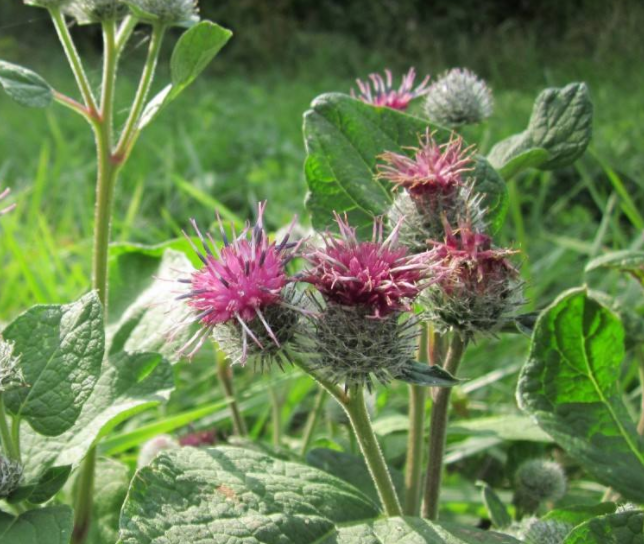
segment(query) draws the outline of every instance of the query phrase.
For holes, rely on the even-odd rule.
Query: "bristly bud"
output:
[[[565,522],[554,520],[542,520],[532,517],[523,520],[513,532],[517,537],[527,544],[563,544],[565,539],[575,526]]]
[[[13,204],[3,209],[0,209],[0,216],[1,216],[8,213],[13,210],[16,206],[16,204]],[[1,201],[9,195],[11,191],[10,188],[7,188],[0,192],[0,201]]]
[[[118,20],[125,16],[128,12],[127,5],[121,0],[71,0],[63,6],[65,13],[76,19],[79,24],[90,24]]]
[[[137,463],[137,468],[141,468],[149,465],[158,454],[162,451],[179,448],[180,444],[171,436],[166,434],[162,434],[154,437],[143,444],[139,452]]]
[[[518,469],[515,476],[515,491],[513,502],[522,512],[532,513],[536,512],[542,502],[549,501],[557,501],[564,496],[566,489],[566,476],[561,466],[557,463],[540,459],[534,459],[524,462]]]
[[[435,324],[438,330],[447,330],[454,329],[465,337],[471,337],[478,333],[488,334],[496,331],[508,321],[517,307],[523,303],[518,271],[507,258],[517,252],[493,247],[490,237],[474,230],[468,222],[461,222],[458,230],[454,231],[445,223],[446,234],[444,243],[433,242],[432,254],[437,264],[447,272],[441,276],[439,280],[424,291],[418,302],[425,308],[425,318]]]
[[[0,393],[21,387],[26,387],[26,383],[20,365],[20,356],[14,355],[14,343],[6,341],[0,336]]]
[[[414,252],[426,251],[428,240],[443,239],[445,234],[444,229],[444,221],[454,225],[464,217],[469,217],[472,224],[478,229],[483,229],[483,214],[480,195],[476,195],[473,189],[473,180],[465,177],[474,170],[473,145],[465,148],[462,137],[452,134],[448,142],[441,144],[437,143],[432,132],[427,129],[426,133],[419,138],[419,147],[408,148],[413,152],[413,156],[391,152],[384,152],[379,158],[384,162],[377,166],[377,179],[391,181],[394,190],[403,189],[398,193],[389,213],[389,219],[392,224],[397,224],[402,218],[403,222],[400,231],[400,241]]]
[[[157,22],[167,26],[189,26],[199,21],[198,12],[197,0],[125,0],[135,15],[141,20],[145,22],[153,23]]]
[[[351,96],[371,105],[378,106],[384,106],[401,111],[405,111],[408,107],[411,101],[426,94],[428,90],[427,86],[429,82],[430,76],[426,76],[422,82],[414,89],[414,82],[416,75],[415,69],[411,67],[407,74],[403,76],[401,84],[397,90],[393,86],[393,78],[390,70],[385,70],[385,77],[375,73],[369,75],[369,81],[355,80],[359,89],[359,94],[351,89]]]
[[[322,295],[325,303],[312,296],[317,307],[316,315],[310,319],[312,330],[302,341],[303,349],[312,355],[313,363],[335,383],[344,383],[345,387],[360,386],[373,387],[373,378],[383,383],[400,374],[403,367],[413,358],[418,330],[415,318],[401,317],[422,289],[432,281],[435,270],[428,264],[429,254],[409,255],[406,248],[397,244],[399,223],[385,240],[383,234],[383,225],[381,219],[375,220],[372,241],[360,243],[354,229],[336,213],[336,219],[340,232],[339,238],[328,233],[323,236],[324,248],[310,248],[304,255],[313,267],[302,273],[301,280],[313,284]]]
[[[425,104],[426,113],[432,122],[451,128],[463,125],[480,123],[492,114],[493,106],[493,99],[491,91],[485,82],[477,77],[474,73],[466,69],[455,68],[449,71],[443,75],[429,87]]]
[[[203,247],[203,251],[195,246],[190,238],[186,237],[204,266],[193,272],[190,278],[179,279],[180,284],[189,285],[189,291],[180,296],[193,311],[192,320],[183,320],[175,326],[171,336],[195,322],[200,326],[199,331],[179,350],[190,358],[198,351],[208,337],[213,335],[232,362],[244,363],[251,355],[263,365],[278,354],[284,343],[289,341],[294,333],[287,326],[296,326],[298,318],[297,296],[294,291],[286,288],[290,280],[286,273],[285,267],[299,247],[299,243],[289,243],[288,233],[280,243],[270,242],[262,224],[265,203],[260,203],[257,222],[252,229],[248,222],[239,236],[233,234],[233,240],[229,241],[218,215],[219,224],[224,247],[220,249],[209,234],[205,238],[194,221],[192,223]]]
[[[22,480],[23,472],[23,468],[20,463],[9,459],[0,454],[0,499],[6,498],[14,491],[18,488]]]

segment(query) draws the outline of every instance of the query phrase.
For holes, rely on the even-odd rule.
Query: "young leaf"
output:
[[[496,493],[490,486],[483,482],[481,485],[483,504],[484,503],[493,525],[498,528],[508,527],[512,523],[512,519],[509,514],[507,508]]]
[[[30,70],[18,65],[3,61],[0,61],[0,85],[11,98],[23,106],[40,108],[44,108],[50,105],[53,100],[53,90],[50,86],[42,77]]]
[[[386,214],[393,201],[391,184],[374,179],[376,174],[377,157],[386,151],[402,152],[405,146],[417,146],[419,137],[425,133],[428,121],[384,107],[374,107],[343,94],[333,93],[317,97],[304,116],[304,134],[307,152],[305,171],[309,192],[306,205],[311,212],[314,229],[323,230],[333,224],[333,211],[347,213],[350,223],[358,228],[359,235],[370,238],[374,216]],[[478,157],[473,175],[477,190],[484,194],[483,204],[488,210],[486,217],[492,231],[497,230],[501,225],[507,209],[507,197],[505,184],[496,171],[482,157]],[[435,136],[441,141],[447,141],[451,132],[439,128]]]
[[[432,365],[422,364],[415,361],[409,361],[406,367],[402,369],[400,374],[394,377],[396,379],[411,384],[432,387],[453,387],[464,381],[455,377],[438,365]]]
[[[566,523],[574,526],[578,525],[595,517],[614,513],[616,510],[616,505],[611,502],[604,502],[594,505],[574,505],[565,507],[561,507],[550,511],[541,519],[546,520],[551,520]]]
[[[6,339],[15,343],[15,352],[21,354],[21,367],[28,387],[11,391],[6,394],[7,407],[11,413],[27,420],[36,432],[49,436],[61,435],[75,423],[99,376],[104,353],[105,339],[102,307],[96,293],[90,293],[78,301],[67,305],[49,305],[35,306],[17,318],[5,330],[3,334]]]
[[[70,541],[73,523],[73,512],[68,506],[52,506],[46,508],[30,510],[15,517],[0,511],[0,542],[10,544],[68,544]]]
[[[591,260],[587,265],[585,269],[586,273],[599,269],[607,268],[610,269],[616,269],[630,274],[634,277],[644,286],[644,251],[625,250],[621,251],[611,252]]]
[[[541,427],[602,483],[611,486],[627,498],[640,502],[644,501],[644,440],[639,436],[624,404],[618,383],[619,369],[624,353],[624,329],[616,316],[587,295],[584,289],[574,289],[565,293],[543,312],[536,324],[529,357],[520,375],[517,394],[520,407],[536,418]]]
[[[575,528],[566,538],[563,544],[644,544],[644,513],[640,510],[631,510],[598,517],[590,520]]]
[[[488,156],[488,160],[507,179],[515,175],[524,169],[531,167],[543,170],[551,170],[571,164],[583,154],[589,143],[592,135],[592,122],[593,110],[587,87],[584,83],[573,83],[561,88],[552,88],[544,90],[536,99],[528,126],[522,133],[514,135],[496,144]]]

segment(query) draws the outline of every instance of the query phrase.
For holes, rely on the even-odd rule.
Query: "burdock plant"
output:
[[[385,106],[396,110],[405,111],[413,100],[427,94],[428,90],[428,85],[430,77],[426,76],[418,86],[414,87],[416,75],[415,69],[412,67],[402,78],[400,86],[396,88],[393,83],[393,76],[391,71],[387,69],[384,76],[375,72],[369,75],[369,80],[364,80],[357,79],[358,92],[351,90],[351,95],[366,103],[378,106]]]

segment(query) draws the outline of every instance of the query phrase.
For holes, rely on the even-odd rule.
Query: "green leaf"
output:
[[[130,482],[130,471],[127,465],[109,458],[100,458],[97,462],[95,488],[101,492],[95,494],[93,505],[93,513],[88,541],[94,544],[113,544],[118,540],[120,511],[125,500]]]
[[[167,400],[173,387],[173,374],[171,366],[161,355],[154,353],[141,353],[131,354],[121,353],[112,356],[104,362],[101,375],[92,394],[85,404],[81,413],[73,427],[61,435],[54,437],[40,437],[23,424],[21,430],[21,438],[23,457],[25,461],[25,474],[27,478],[37,478],[51,467],[58,467],[68,465],[77,466],[89,449],[119,423],[140,412]]]
[[[481,485],[482,499],[487,510],[493,525],[498,528],[502,528],[510,526],[512,522],[512,519],[505,505],[494,490],[490,486],[483,482]]]
[[[318,96],[304,116],[304,134],[307,151],[305,170],[309,191],[306,204],[311,213],[314,228],[321,231],[333,225],[333,211],[341,213],[346,212],[352,225],[357,227],[360,236],[371,237],[373,217],[386,214],[392,203],[391,184],[375,179],[377,157],[386,151],[403,152],[405,146],[417,146],[419,136],[425,133],[428,121],[387,108],[374,107],[346,95],[334,93]],[[485,195],[483,203],[488,209],[487,219],[493,230],[498,228],[503,221],[507,206],[506,188],[504,182],[483,157],[478,157],[474,175],[477,189]],[[451,132],[440,128],[435,135],[440,141],[447,141]]]
[[[201,74],[232,36],[232,32],[210,21],[201,21],[184,32],[175,46],[171,59],[171,76],[172,84],[166,87],[150,100],[143,112],[139,126],[142,128],[148,125],[156,116],[165,107],[187,88]]]
[[[14,320],[5,330],[3,334],[7,340],[15,342],[15,352],[22,354],[21,365],[28,387],[11,391],[6,394],[7,407],[11,413],[27,420],[36,432],[49,436],[56,436],[66,431],[76,422],[84,404],[92,393],[100,372],[104,354],[105,338],[102,307],[96,293],[90,293],[78,301],[67,305],[49,305],[35,306]]]
[[[483,437],[494,437],[504,441],[524,441],[548,443],[552,442],[552,438],[539,428],[537,424],[529,418],[522,415],[511,415],[507,415],[459,420],[451,424],[448,430],[449,435],[459,435]]]
[[[17,518],[0,511],[0,542],[8,544],[69,544],[73,523],[73,512],[68,506],[53,506],[45,508],[30,510],[21,514]]]
[[[585,268],[585,273],[600,269],[614,269],[631,274],[634,277],[644,286],[644,251],[623,250],[623,251],[611,252],[596,258],[590,261]]]
[[[408,383],[416,385],[432,387],[453,387],[464,381],[456,378],[447,371],[438,365],[431,365],[419,363],[415,361],[409,361],[406,367],[404,367],[399,375],[395,376],[395,379]]]
[[[536,99],[528,126],[524,132],[512,136],[496,144],[488,156],[490,163],[508,179],[523,170],[530,167],[546,170],[553,170],[571,164],[584,153],[591,139],[593,110],[587,87],[584,83],[573,83],[561,88],[550,88],[543,91]]]
[[[313,542],[334,529],[334,524],[374,517],[380,513],[374,502],[348,484],[322,471],[300,464],[278,460],[263,454],[240,448],[223,447],[206,450],[186,448],[160,453],[150,466],[139,470],[133,480],[121,514],[120,537],[123,544],[182,544],[201,541],[211,544],[228,544],[232,536],[246,544],[272,542]]]
[[[50,86],[42,77],[30,70],[18,65],[3,61],[0,61],[0,85],[11,98],[23,106],[41,108],[49,106],[52,102],[54,97],[53,90]]]
[[[71,472],[71,466],[52,467],[48,468],[35,484],[28,485],[24,485],[15,490],[7,499],[9,503],[16,503],[25,500],[35,504],[41,504],[46,502],[55,495],[64,486],[68,479]]]
[[[521,408],[536,418],[540,426],[602,483],[612,487],[629,499],[644,503],[644,440],[639,436],[624,404],[618,382],[619,370],[624,354],[624,332],[622,324],[614,314],[587,295],[584,289],[574,289],[565,293],[543,312],[536,324],[529,357],[520,375],[517,395]]]
[[[594,505],[575,505],[554,509],[547,513],[542,519],[557,521],[576,526],[595,517],[614,513],[616,509],[616,505],[611,502],[604,502]]]
[[[611,514],[592,519],[575,528],[566,538],[563,544],[644,544],[644,512],[637,510],[632,510],[619,513]]]

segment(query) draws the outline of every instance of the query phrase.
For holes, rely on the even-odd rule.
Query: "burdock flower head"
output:
[[[429,264],[427,254],[409,255],[406,248],[397,244],[399,223],[385,239],[381,220],[375,221],[372,241],[361,242],[357,239],[356,232],[345,220],[336,214],[340,235],[324,234],[324,247],[310,249],[304,256],[313,267],[302,274],[301,279],[315,286],[321,294],[324,302],[314,297],[318,313],[310,319],[312,330],[303,341],[303,348],[311,354],[312,363],[336,383],[344,383],[345,387],[366,385],[369,389],[373,385],[372,376],[384,383],[399,376],[414,354],[417,334],[416,319],[401,317],[421,290],[430,283],[433,270]]]
[[[23,472],[23,467],[19,462],[11,460],[0,454],[0,499],[6,498],[14,491],[18,488],[22,480]]]
[[[79,24],[85,24],[100,23],[119,19],[126,15],[128,11],[127,5],[121,0],[70,0],[63,6],[65,12],[76,19]]]
[[[567,482],[564,470],[558,463],[541,459],[533,459],[523,463],[518,469],[515,476],[515,491],[513,502],[523,512],[531,513],[536,512],[540,504],[546,501],[557,501],[563,497],[566,491]]]
[[[152,23],[158,22],[165,25],[173,25],[186,26],[194,23],[198,21],[198,13],[197,0],[125,0],[132,10],[135,15],[144,21]]]
[[[453,224],[467,215],[477,227],[482,225],[482,212],[480,206],[480,197],[474,196],[472,183],[466,176],[474,171],[474,146],[466,147],[461,137],[453,134],[447,142],[439,144],[428,128],[426,133],[419,138],[419,146],[408,148],[413,155],[390,152],[385,152],[379,157],[382,163],[377,166],[378,171],[377,178],[391,182],[397,194],[389,214],[390,222],[394,224],[403,221],[400,233],[401,242],[415,252],[421,252],[427,250],[427,240],[442,239],[444,235],[443,218]]]
[[[375,73],[369,75],[369,80],[365,81],[358,79],[356,81],[360,92],[357,95],[353,89],[350,95],[366,103],[378,106],[385,106],[394,109],[403,111],[407,109],[411,101],[426,94],[428,90],[427,86],[429,82],[430,76],[426,76],[418,86],[414,89],[414,81],[416,77],[415,69],[411,67],[407,74],[403,76],[401,84],[397,90],[393,86],[393,78],[390,70],[385,70],[385,77],[379,74]]]
[[[455,127],[468,124],[477,124],[492,115],[493,105],[493,99],[491,91],[484,81],[480,79],[472,72],[466,69],[457,68],[449,71],[443,75],[429,87],[425,104],[426,113],[431,121],[449,127]]]
[[[289,282],[285,267],[299,245],[290,243],[288,233],[280,243],[270,242],[262,224],[265,203],[259,205],[256,225],[252,228],[248,224],[238,236],[233,233],[233,239],[229,242],[220,219],[219,223],[223,244],[221,251],[209,233],[204,237],[194,220],[193,226],[201,242],[203,252],[190,242],[203,264],[202,268],[193,272],[190,278],[180,279],[181,283],[189,285],[190,290],[178,298],[187,301],[193,317],[187,321],[199,323],[199,329],[180,351],[191,358],[211,334],[233,363],[239,362],[243,364],[250,358],[263,365],[281,355],[281,347],[292,338],[301,313],[298,305],[300,296]],[[174,328],[178,332],[188,324],[184,319]]]
[[[445,330],[454,329],[464,336],[470,337],[477,333],[493,333],[502,326],[522,302],[520,284],[517,270],[508,259],[515,251],[494,248],[490,237],[474,230],[468,222],[462,222],[454,232],[449,225],[445,225],[446,234],[444,243],[434,242],[433,258],[445,272],[436,282],[423,292],[420,301],[426,310],[426,317],[440,329]]]
[[[0,216],[1,216],[13,210],[16,206],[16,204],[14,204],[2,209],[0,209]],[[8,196],[10,192],[10,188],[7,188],[1,192],[0,193],[0,201],[1,201]]]

